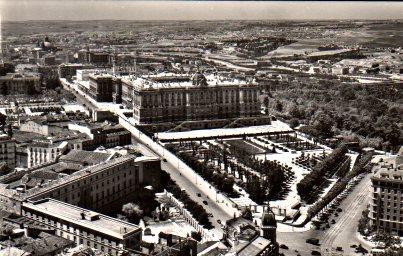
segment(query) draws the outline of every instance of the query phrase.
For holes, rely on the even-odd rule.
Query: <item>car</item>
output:
[[[282,249],[288,250],[290,248],[284,244],[281,244],[279,247]]]
[[[313,250],[311,251],[311,255],[320,256],[321,256],[321,253],[319,251]]]
[[[220,221],[218,218],[217,223],[221,224],[221,219]]]
[[[339,251],[343,251],[343,248],[339,246],[335,248],[337,249],[335,250]]]
[[[359,245],[356,249],[355,248],[356,252],[364,254],[368,253],[368,250],[367,250],[363,247],[362,246],[360,243]]]
[[[306,240],[306,244],[307,243],[315,245],[319,245],[319,239],[315,238],[310,238]]]
[[[200,197],[201,197],[201,193],[197,193],[197,196]]]
[[[164,158],[163,157],[163,162],[167,162],[168,161]]]
[[[203,204],[208,205],[208,203],[205,199],[203,202]]]

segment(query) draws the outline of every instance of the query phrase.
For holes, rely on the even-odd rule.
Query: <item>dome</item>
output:
[[[265,211],[262,216],[262,226],[277,226],[277,224],[274,213],[271,211]]]
[[[207,86],[207,80],[205,76],[200,72],[199,71],[195,73],[192,77],[192,84],[194,85],[203,86]]]

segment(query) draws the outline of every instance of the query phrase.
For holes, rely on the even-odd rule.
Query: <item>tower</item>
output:
[[[274,214],[269,206],[266,206],[263,213],[261,222],[262,222],[261,226],[262,232],[263,234],[261,235],[265,238],[271,240],[274,244],[276,241],[276,233],[277,223]]]
[[[208,85],[206,77],[199,71],[198,71],[192,76],[191,81],[192,79],[192,84],[198,86],[206,86]]]

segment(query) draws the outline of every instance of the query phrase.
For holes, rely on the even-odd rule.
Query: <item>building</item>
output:
[[[4,76],[0,76],[0,94],[4,95],[27,94],[34,94],[40,90],[41,82],[40,76],[31,74],[9,73]]]
[[[372,199],[370,203],[370,210],[369,217],[371,221],[371,224],[375,229],[398,234],[401,236],[403,235],[403,147],[401,147],[397,156],[390,159],[386,159],[380,163],[379,170],[371,177],[373,193],[372,194]]]
[[[244,247],[239,250],[238,250],[236,255],[241,256],[274,256],[279,254],[276,252],[276,248],[271,241],[263,237],[258,236],[254,239]]]
[[[92,65],[88,65],[79,63],[64,63],[58,66],[58,73],[60,78],[70,78],[76,75],[77,71],[79,70],[88,69],[92,68]]]
[[[0,62],[0,76],[4,76],[8,73],[13,73],[15,72],[15,68],[13,64],[12,63]]]
[[[265,210],[262,216],[261,223],[262,236],[267,239],[271,240],[274,243],[276,243],[276,234],[277,224],[274,213],[273,213],[271,209],[266,209],[268,210]]]
[[[88,52],[88,62],[92,64],[101,66],[110,65],[111,63],[111,57],[109,53],[101,52]]]
[[[51,125],[49,121],[45,119],[38,119],[34,120],[29,120],[26,122],[21,124],[19,130],[23,132],[27,132],[36,133],[45,136],[49,136],[54,135],[58,133],[60,133],[64,130],[63,127],[62,127],[55,125]]]
[[[6,134],[0,134],[0,162],[3,162],[7,164],[9,168],[13,169],[16,165],[15,161],[16,149],[16,144],[14,140],[9,136]]]
[[[78,123],[69,124],[68,127],[71,130],[80,132],[86,134],[91,140],[86,141],[83,144],[83,150],[93,150],[101,146],[108,148],[127,145],[131,143],[131,135],[129,131],[128,131],[120,125],[110,125],[103,123]]]
[[[115,202],[126,199],[128,195],[132,194],[148,185],[158,188],[161,170],[161,166],[160,159],[147,157],[137,157],[133,155],[129,155],[107,159],[109,161],[99,162],[100,157],[96,157],[97,164],[95,164],[87,159],[94,159],[86,154],[85,157],[81,157],[81,163],[67,159],[62,159],[20,172],[14,172],[0,178],[0,209],[4,209],[10,212],[20,213],[21,208],[21,204],[27,200],[31,200],[36,201],[41,199],[50,198],[89,209],[98,210],[105,210],[105,206],[109,206]],[[26,182],[32,180],[36,184],[25,186]],[[73,158],[80,159],[75,152]]]
[[[335,75],[345,75],[349,74],[349,67],[339,66],[335,67],[333,67],[332,70],[332,74]]]
[[[56,65],[56,58],[54,54],[53,53],[49,53],[43,56],[39,59],[38,64],[42,65],[43,66],[52,66]]]
[[[74,242],[56,235],[54,229],[51,229],[39,223],[24,217],[12,216],[11,215],[2,218],[0,229],[0,248],[0,255],[15,256],[30,256],[28,255],[36,256],[43,255],[52,256],[64,254],[65,251],[75,246]],[[7,232],[12,234],[11,236],[7,235]]]
[[[107,73],[99,73],[98,72],[94,73],[88,74],[88,79],[89,83],[88,90],[82,87],[84,91],[86,91],[90,97],[99,102],[110,102],[121,103],[122,99],[122,84],[121,79],[117,77]]]
[[[76,82],[80,90],[96,101],[101,102],[113,102],[118,104],[122,103],[122,83],[119,74],[113,75],[112,71],[108,69],[84,69],[82,70],[77,70],[77,77]]]
[[[66,141],[57,141],[48,140],[44,141],[36,141],[30,144],[27,148],[27,162],[28,168],[36,166],[45,163],[54,161],[58,157],[67,150],[68,142]]]
[[[133,108],[133,117],[140,124],[147,124],[171,122],[207,120],[249,117],[260,116],[259,88],[256,83],[252,81],[250,82],[213,75],[206,76],[197,71],[193,76],[176,74],[167,74],[149,75],[138,77],[126,77],[122,78],[122,101],[125,106],[129,108]]]
[[[63,202],[48,198],[43,200],[23,202],[21,213],[25,217],[40,223],[43,225],[56,229],[56,235],[75,242],[75,244],[97,249],[106,254],[111,255],[119,255],[129,249],[135,250],[139,248],[142,235],[142,230],[139,226],[113,218],[82,208]]]
[[[231,247],[230,253],[235,255],[250,256],[273,256],[278,255],[278,244],[276,241],[276,226],[277,226],[274,214],[270,211],[264,211],[262,216],[261,223],[262,224],[260,228],[252,221],[241,217],[239,217],[226,221],[226,241]]]

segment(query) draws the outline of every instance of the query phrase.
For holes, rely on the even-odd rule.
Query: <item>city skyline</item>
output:
[[[321,255],[326,256],[403,256],[403,11],[403,2],[202,1],[56,0],[0,0],[0,255],[194,256],[198,255],[281,256]]]

